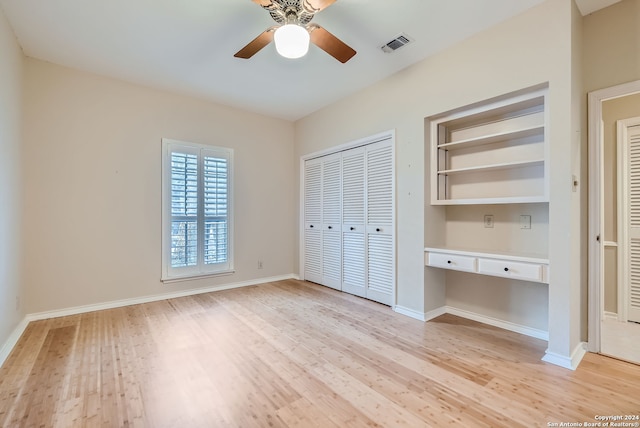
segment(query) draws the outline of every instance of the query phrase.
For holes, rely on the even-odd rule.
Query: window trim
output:
[[[233,239],[234,235],[233,220],[233,180],[233,149],[229,148],[193,143],[165,138],[162,138],[161,199],[161,222],[162,226],[161,243],[161,257],[162,263],[161,282],[169,283],[202,278],[228,275],[234,273],[234,251]],[[202,165],[203,153],[208,152],[214,152],[228,160],[227,196],[227,262],[205,265],[202,261],[201,247],[203,243],[199,242],[198,265],[182,268],[171,268],[171,261],[171,155],[172,151],[194,154],[198,155],[198,165]],[[198,196],[199,202],[198,223],[204,222],[204,215],[202,211],[201,194],[203,188],[202,167],[198,167]]]

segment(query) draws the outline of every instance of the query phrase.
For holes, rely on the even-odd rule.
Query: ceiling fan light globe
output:
[[[303,56],[308,52],[310,39],[310,35],[306,28],[296,24],[288,24],[280,27],[275,31],[274,38],[275,46],[278,53],[285,58],[295,59]]]

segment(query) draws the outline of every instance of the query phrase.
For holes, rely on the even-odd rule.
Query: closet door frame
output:
[[[395,166],[395,129],[370,136],[308,154],[300,157],[299,170],[300,197],[299,210],[299,275],[301,279],[305,279],[305,219],[304,209],[305,205],[305,179],[304,175],[305,171],[305,162],[308,160],[336,153],[386,140],[390,140],[392,155],[392,162]],[[396,220],[395,189],[395,167],[394,170],[394,192],[392,201],[393,207],[393,235],[392,254],[394,270],[394,283],[392,293],[391,308],[395,308],[397,301],[396,291],[397,287],[396,256],[397,252],[396,247],[397,227]]]

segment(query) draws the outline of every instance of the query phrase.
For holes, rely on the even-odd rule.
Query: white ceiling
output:
[[[455,43],[539,4],[542,0],[340,0],[317,14],[313,20],[355,49],[358,54],[344,65],[313,45],[303,59],[289,60],[279,57],[272,43],[248,60],[234,58],[233,54],[274,23],[268,13],[250,0],[0,0],[0,4],[13,28],[25,55],[47,61],[136,83],[202,97],[219,103],[289,120],[295,120],[378,81]],[[390,54],[383,53],[379,47],[402,32],[407,34],[416,41]],[[578,0],[582,14],[590,13],[617,0]]]

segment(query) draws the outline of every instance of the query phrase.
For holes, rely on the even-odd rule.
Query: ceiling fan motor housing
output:
[[[273,0],[272,4],[276,7],[269,6],[264,8],[268,10],[272,18],[278,23],[283,25],[289,23],[296,23],[303,26],[309,23],[313,18],[316,11],[313,10],[306,0]]]

